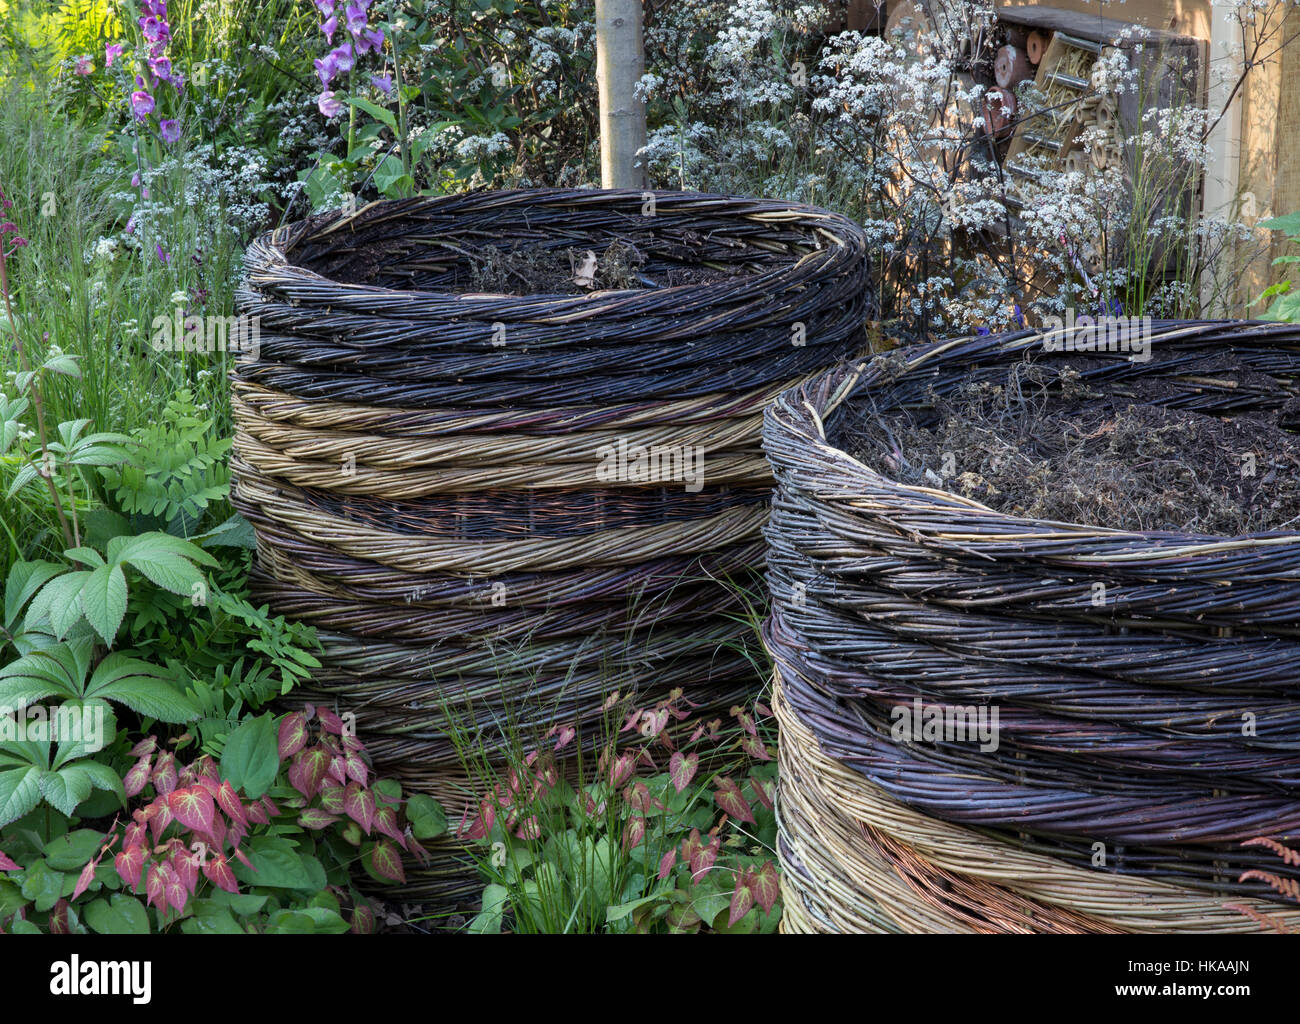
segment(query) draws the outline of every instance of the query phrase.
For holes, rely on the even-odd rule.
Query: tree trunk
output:
[[[646,188],[648,178],[637,162],[637,151],[646,144],[645,104],[634,96],[636,84],[644,73],[644,56],[642,26],[643,15],[640,0],[596,0],[597,66],[600,113],[601,172],[602,186],[606,188]]]

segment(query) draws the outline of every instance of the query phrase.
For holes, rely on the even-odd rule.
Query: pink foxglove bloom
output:
[[[164,141],[170,145],[176,143],[180,136],[180,128],[178,122],[174,119],[163,119],[159,125],[160,133]]]
[[[131,104],[135,117],[142,122],[155,108],[154,98],[146,91],[136,91],[131,94]]]
[[[334,0],[314,0],[315,5],[322,16],[329,16],[333,15],[335,8]]]
[[[338,21],[336,17],[332,15],[321,24],[322,31],[326,36],[327,40],[331,45],[335,33],[338,27]]]
[[[338,115],[342,110],[342,104],[336,97],[333,91],[322,92],[318,100],[318,108],[324,117],[333,117]]]
[[[123,53],[124,49],[124,44],[106,44],[105,49],[106,67],[111,67],[115,59]]]

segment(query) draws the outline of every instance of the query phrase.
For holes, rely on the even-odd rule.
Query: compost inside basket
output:
[[[1300,521],[1300,438],[1286,427],[1296,424],[1300,403],[1294,396],[1277,407],[1221,416],[1169,406],[1188,397],[1192,378],[1232,382],[1275,394],[1278,382],[1243,365],[1229,352],[1170,376],[1148,373],[1112,384],[1089,384],[1083,375],[1100,360],[1077,360],[1066,366],[1022,361],[990,375],[983,367],[978,378],[940,396],[929,391],[921,408],[881,410],[889,404],[889,385],[856,397],[837,415],[831,440],[879,473],[901,483],[944,489],[1017,517],[1129,530],[1190,532],[1223,536],[1294,529]]]
[[[492,238],[481,232],[475,238],[430,238],[417,234],[360,241],[313,269],[336,282],[422,289],[462,294],[547,295],[577,295],[605,290],[650,289],[703,285],[767,271],[796,260],[797,254],[755,248],[717,238],[706,240],[684,230],[665,236],[646,231],[618,234],[569,232],[553,235],[535,231],[520,239],[507,229]]]

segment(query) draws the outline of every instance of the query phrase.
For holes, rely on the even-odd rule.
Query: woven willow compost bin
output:
[[[1127,353],[1079,352],[1032,332],[942,342],[843,366],[785,392],[767,413],[764,438],[778,484],[766,533],[772,609],[763,637],[776,665],[776,710],[781,728],[779,838],[787,931],[1052,932],[1251,931],[1263,926],[1232,903],[1300,928],[1300,909],[1240,874],[1251,867],[1294,879],[1300,872],[1245,840],[1261,835],[1292,842],[1300,823],[1300,534],[1279,532],[1230,537],[1111,529],[1009,516],[935,485],[907,487],[847,453],[844,427],[907,409],[921,417],[964,384],[1005,383],[1011,370],[1030,362],[1048,390],[1069,379],[1126,403],[1157,392],[1166,406],[1223,418],[1255,410],[1279,410],[1280,425],[1294,431],[1300,390],[1300,326],[1211,322],[1154,324],[1150,360],[1131,360]],[[924,707],[998,708],[1000,741],[989,749],[948,735],[903,735],[890,728],[917,701]]]
[[[612,693],[638,707],[681,687],[703,714],[738,701],[758,686],[746,654],[742,584],[760,566],[771,479],[760,445],[762,410],[784,387],[864,349],[872,303],[863,233],[852,221],[812,207],[712,195],[581,190],[493,191],[373,204],[352,215],[329,215],[276,231],[251,246],[239,310],[259,323],[260,358],[239,363],[234,383],[236,504],[258,531],[256,592],[277,611],[319,627],[323,667],[295,696],[353,712],[379,772],[440,800],[455,817],[475,804],[453,733],[492,753],[511,731],[527,742],[555,724],[591,725]],[[484,270],[566,265],[579,293],[512,294],[483,285]],[[475,887],[446,845],[443,858],[408,885],[407,896],[450,897]],[[602,289],[590,266],[617,249],[625,265],[622,286]]]

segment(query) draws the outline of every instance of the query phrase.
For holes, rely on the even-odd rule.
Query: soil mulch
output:
[[[930,408],[881,416],[862,406],[838,427],[848,451],[875,471],[901,483],[942,489],[1018,517],[1137,531],[1181,531],[1225,536],[1294,529],[1300,521],[1300,437],[1281,426],[1296,422],[1295,400],[1279,409],[1224,418],[1160,404],[1178,393],[1162,378],[1143,379],[1106,392],[1085,385],[1076,368],[1056,374],[1028,361],[1014,366],[1001,383],[985,381],[963,385],[947,395],[930,395]],[[1211,371],[1243,381],[1253,373],[1226,356]]]

